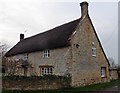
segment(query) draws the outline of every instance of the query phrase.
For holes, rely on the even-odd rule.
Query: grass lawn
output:
[[[5,90],[3,89],[2,93],[84,93],[82,92],[87,93],[91,91],[99,90],[109,88],[111,87],[119,84],[120,86],[120,78],[119,80],[115,80],[110,82],[100,84],[96,84],[90,85],[84,87],[72,88],[63,89],[49,90],[25,90],[27,91],[19,90]]]

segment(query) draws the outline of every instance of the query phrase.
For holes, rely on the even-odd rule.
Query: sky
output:
[[[19,36],[21,32],[22,33],[25,34],[25,38],[29,37],[42,32],[46,31],[55,27],[74,20],[81,17],[81,8],[79,4],[80,3],[84,0],[51,0],[53,1],[43,0],[0,0],[0,42],[5,42],[10,45],[10,48],[14,46],[19,40]],[[115,61],[117,64],[118,60],[118,1],[116,0],[106,0],[102,1],[98,0],[86,0],[89,4],[89,14],[94,26],[99,38],[101,42],[107,57],[112,57]]]

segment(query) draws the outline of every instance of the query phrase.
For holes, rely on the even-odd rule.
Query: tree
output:
[[[117,67],[113,58],[111,57],[108,58],[110,65],[110,67],[115,68]]]
[[[7,51],[9,47],[9,45],[8,44],[4,42],[0,42],[0,65],[3,67],[0,67],[1,70],[0,71],[3,73],[5,73],[6,66],[6,62],[7,60],[5,56],[5,54]]]

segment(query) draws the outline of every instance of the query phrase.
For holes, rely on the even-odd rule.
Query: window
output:
[[[28,60],[28,54],[24,54],[24,60]]]
[[[43,57],[45,57],[45,58],[50,56],[50,50],[44,50],[43,53]]]
[[[105,77],[106,75],[106,67],[101,67],[101,77]]]
[[[96,48],[94,47],[92,47],[92,56],[96,56]]]
[[[16,57],[15,62],[19,62],[20,60],[21,59],[17,58]]]
[[[53,73],[53,66],[39,66],[40,68],[40,74],[43,75],[52,75]]]
[[[41,68],[41,74],[44,75],[44,68]]]

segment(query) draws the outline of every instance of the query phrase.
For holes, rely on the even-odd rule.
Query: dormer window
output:
[[[28,60],[28,53],[27,53],[25,54],[24,55],[24,60]]]
[[[48,58],[50,55],[50,50],[46,49],[48,50],[44,50],[43,52],[43,56],[44,58]]]

